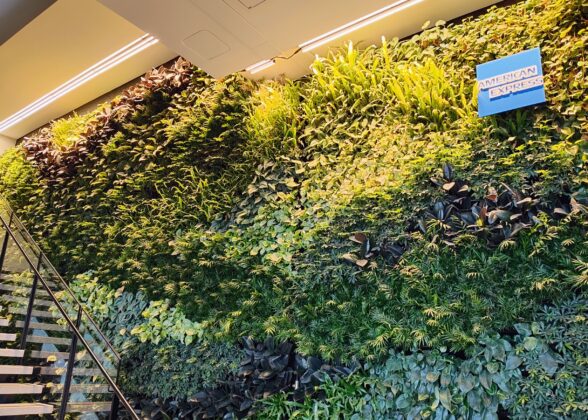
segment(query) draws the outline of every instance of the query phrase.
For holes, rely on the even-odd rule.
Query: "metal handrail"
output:
[[[33,273],[42,284],[50,297],[69,325],[72,332],[77,336],[77,340],[83,345],[88,353],[96,364],[109,384],[116,396],[134,420],[140,420],[134,411],[132,407],[100,361],[74,322],[69,316],[64,308],[48,285],[46,281],[32,262],[20,243],[16,238],[12,230],[0,214],[0,219],[6,230],[24,257]],[[83,308],[80,304],[78,308]]]
[[[18,230],[22,232],[30,239],[26,242],[33,245],[37,248],[39,254],[39,258],[43,259],[48,264],[49,268],[57,278],[59,280],[60,284],[69,294],[73,299],[77,305],[81,307],[83,312],[98,333],[119,362],[120,362],[121,357],[104,335],[94,320],[79,301],[67,283],[62,277],[33,238],[24,225],[16,215],[5,197],[0,196],[11,217],[12,221],[17,223],[20,225]]]

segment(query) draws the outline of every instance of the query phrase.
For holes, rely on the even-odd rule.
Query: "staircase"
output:
[[[50,263],[4,200],[0,198],[0,241],[3,237],[0,253],[0,418],[54,418],[115,419],[121,417],[135,419],[139,418],[116,384],[120,361],[119,356],[64,281]]]

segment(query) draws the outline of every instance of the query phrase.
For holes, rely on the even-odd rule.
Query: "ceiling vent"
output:
[[[190,36],[182,41],[183,45],[200,55],[204,59],[210,61],[217,57],[230,51],[230,47],[211,32],[206,30],[202,30]]]

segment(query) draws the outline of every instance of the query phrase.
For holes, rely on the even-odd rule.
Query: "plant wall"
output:
[[[137,85],[90,115],[59,121],[0,158],[0,187],[60,270],[70,278],[79,275],[80,293],[100,289],[105,296],[118,290],[139,302],[130,328],[116,338],[128,351],[130,361],[163,350],[171,364],[185,363],[197,379],[174,390],[168,379],[146,378],[147,372],[135,372],[135,384],[148,383],[145,394],[184,398],[197,389],[211,388],[224,375],[234,375],[243,353],[234,344],[244,337],[294,343],[297,354],[350,365],[358,362],[365,367],[349,383],[337,382],[312,396],[347,407],[356,398],[384,396],[360,379],[381,381],[397,390],[380,416],[416,416],[446,410],[440,416],[506,412],[522,416],[540,406],[555,416],[586,411],[586,393],[553,386],[554,364],[561,364],[573,339],[563,335],[552,342],[562,359],[541,363],[523,343],[539,333],[516,327],[540,321],[545,314],[586,298],[588,252],[586,247],[588,180],[586,21],[588,12],[582,0],[527,0],[451,26],[440,23],[407,41],[392,40],[361,50],[351,45],[313,63],[311,75],[297,81],[253,83],[237,75],[215,81],[180,59],[172,68],[154,70]],[[477,117],[475,65],[537,46],[541,46],[548,103],[482,119]],[[163,305],[192,332],[189,341],[179,320],[176,340],[165,334],[157,305]],[[387,373],[391,353],[410,372],[421,366],[426,380]],[[431,356],[447,374],[439,386],[422,363]],[[286,410],[287,403],[304,404],[304,397],[283,393],[269,409]],[[582,370],[573,368],[564,377],[585,391]],[[197,354],[208,354],[219,370],[200,370]],[[105,311],[104,325],[119,325],[118,315]],[[239,415],[260,410],[264,407],[247,403]],[[490,385],[484,372],[505,377]],[[464,371],[479,376],[463,385]],[[447,394],[464,396],[448,402]],[[583,323],[577,335],[587,334]]]

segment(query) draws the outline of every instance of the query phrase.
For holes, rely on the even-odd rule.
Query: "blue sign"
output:
[[[540,48],[536,48],[476,66],[479,90],[478,99],[478,112],[480,117],[491,115],[535,104],[546,102]]]

